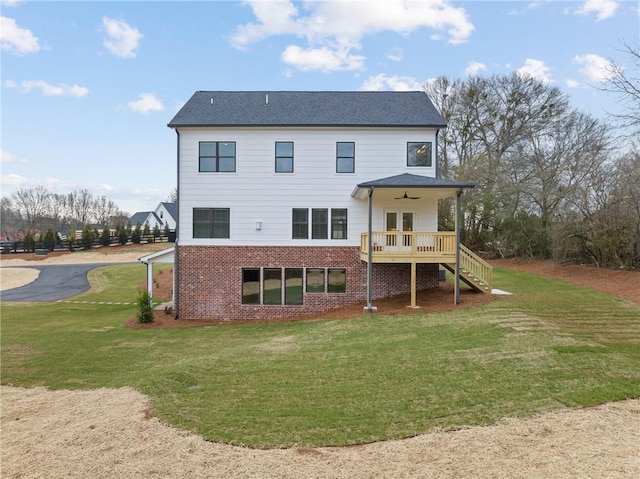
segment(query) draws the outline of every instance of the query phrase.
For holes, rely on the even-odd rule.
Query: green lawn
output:
[[[135,306],[55,303],[2,303],[1,384],[77,389],[132,386],[149,396],[155,413],[164,421],[216,441],[261,448],[354,444],[415,435],[434,429],[493,423],[505,416],[524,416],[560,408],[583,406],[640,396],[640,307],[594,291],[512,270],[494,270],[495,287],[515,293],[484,307],[432,314],[416,313],[392,317],[377,315],[345,320],[319,320],[270,324],[242,324],[196,328],[129,330],[123,325],[135,312]],[[96,269],[90,276],[95,289],[81,296],[83,301],[133,301],[146,272],[143,265],[122,265]]]

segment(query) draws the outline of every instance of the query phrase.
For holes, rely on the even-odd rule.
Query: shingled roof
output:
[[[232,126],[346,126],[387,127],[446,127],[446,123],[426,94],[420,91],[408,92],[350,92],[328,91],[197,91],[167,125],[172,128],[215,126],[219,127]]]

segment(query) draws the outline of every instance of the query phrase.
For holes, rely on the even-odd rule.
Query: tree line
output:
[[[85,189],[75,191],[65,194],[52,193],[42,186],[22,188],[7,197],[3,196],[0,202],[0,218],[2,231],[5,235],[10,231],[20,231],[25,234],[34,230],[43,230],[52,229],[57,232],[81,229],[88,225],[113,226],[118,222],[126,223],[129,215],[121,211],[116,204],[105,196],[96,196]]]
[[[635,268],[640,267],[640,145],[637,140],[640,129],[640,85],[635,78],[636,95],[628,100],[623,130],[613,117],[607,122],[573,108],[567,96],[560,89],[527,76],[512,74],[503,76],[473,77],[463,80],[441,77],[425,84],[425,90],[447,121],[449,127],[438,136],[439,159],[438,168],[441,177],[471,182],[477,185],[462,196],[464,219],[462,230],[464,242],[473,249],[494,257],[526,257],[591,264],[600,266]],[[440,229],[453,230],[454,220],[452,205],[451,201],[440,204]]]

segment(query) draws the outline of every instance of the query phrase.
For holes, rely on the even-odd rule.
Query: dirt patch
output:
[[[18,268],[4,267],[0,269],[0,291],[4,291],[25,285],[30,283],[39,277],[40,271],[33,268]]]
[[[45,256],[39,256],[32,253],[2,253],[0,256],[0,264],[2,267],[9,266],[22,266],[36,264],[72,264],[107,263],[136,262],[142,256],[164,249],[175,246],[173,243],[156,243],[154,244],[128,245],[121,246],[97,247],[87,250],[77,250],[73,252],[63,251],[58,251],[50,252]]]
[[[352,478],[452,478],[483,477],[534,478],[635,478],[640,476],[640,400],[630,400],[584,409],[562,411],[525,419],[506,419],[493,426],[432,433],[411,438],[351,447],[301,448],[270,450],[255,450],[208,442],[195,435],[166,426],[150,414],[147,398],[133,389],[78,391],[50,391],[42,388],[24,389],[3,386],[1,390],[2,478],[91,478],[95,479],[119,477],[206,478]]]
[[[417,308],[410,308],[410,295],[406,294],[374,301],[374,305],[377,309],[377,314],[387,315],[416,314],[482,306],[496,300],[495,296],[475,292],[469,289],[461,289],[461,302],[457,307],[454,303],[454,285],[448,282],[442,282],[439,287],[435,289],[418,292],[416,298]],[[173,314],[167,314],[162,310],[154,310],[154,322],[145,324],[138,324],[134,316],[127,321],[127,327],[134,329],[144,329],[186,327],[263,322],[286,322],[316,319],[346,319],[361,316],[366,303],[362,302],[311,315],[303,315],[292,318],[287,318],[263,320],[195,320],[182,318],[175,320]],[[154,274],[154,297],[170,298],[172,293],[172,273],[168,269],[160,274]]]
[[[509,259],[507,260],[494,260],[490,262],[493,266],[513,269],[562,280],[577,285],[591,288],[632,302],[640,305],[640,271],[616,270],[579,265],[565,264],[533,260],[521,260]]]

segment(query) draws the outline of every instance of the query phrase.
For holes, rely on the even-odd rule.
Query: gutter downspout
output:
[[[461,199],[462,190],[458,190],[456,194],[456,252],[455,275],[455,303],[456,305],[460,304],[460,252],[461,230]]]
[[[177,161],[177,171],[176,176],[177,180],[176,191],[176,232],[175,230],[176,237],[175,241],[174,264],[173,278],[174,310],[175,315],[174,320],[179,320],[179,288],[177,288],[179,276],[178,274],[179,266],[179,241],[180,207],[179,195],[180,189],[180,134],[178,128],[175,129],[177,137],[177,149],[176,153]]]
[[[435,153],[435,178],[439,178],[439,158],[438,139],[440,129],[436,129]]]
[[[370,187],[368,191],[368,236],[367,243],[368,252],[367,275],[367,305],[364,310],[369,313],[375,312],[377,308],[372,306],[372,197],[374,188]]]

